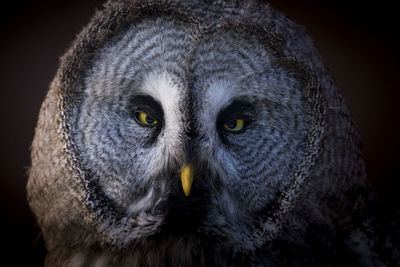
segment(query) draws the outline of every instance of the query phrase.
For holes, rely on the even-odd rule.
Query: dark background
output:
[[[2,262],[9,262],[14,266],[41,266],[44,256],[44,246],[34,219],[26,202],[25,189],[28,168],[30,164],[29,149],[32,140],[40,106],[58,66],[59,57],[66,51],[76,35],[90,19],[96,9],[100,8],[104,0],[74,1],[24,0],[26,1],[11,2],[11,6],[1,9],[0,34],[1,38],[0,47],[1,111],[0,152],[1,171],[0,182],[0,216],[2,225],[1,244]],[[342,90],[360,132],[364,145],[363,149],[370,178],[377,189],[390,201],[394,203],[400,199],[397,192],[399,174],[400,122],[398,118],[399,94],[398,78],[400,74],[399,43],[396,38],[399,34],[396,15],[395,1],[354,1],[270,0],[271,5],[307,28],[319,49],[324,60]]]

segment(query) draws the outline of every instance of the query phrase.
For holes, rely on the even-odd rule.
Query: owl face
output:
[[[75,111],[74,139],[84,168],[116,210],[127,217],[143,213],[163,216],[165,226],[171,221],[179,225],[190,223],[189,231],[217,232],[229,228],[246,235],[247,227],[256,215],[275,203],[280,195],[291,182],[296,168],[306,153],[307,124],[310,120],[300,83],[293,72],[283,66],[268,45],[245,29],[238,27],[225,27],[202,30],[183,21],[166,16],[148,18],[124,30],[96,52],[90,69],[87,74],[79,107]],[[183,192],[181,183],[182,171],[188,167],[194,183],[189,187],[190,193]]]

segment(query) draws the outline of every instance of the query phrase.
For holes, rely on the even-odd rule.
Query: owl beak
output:
[[[181,170],[181,181],[183,190],[186,197],[188,197],[189,196],[193,181],[194,177],[194,170],[192,164],[185,164],[183,168]]]

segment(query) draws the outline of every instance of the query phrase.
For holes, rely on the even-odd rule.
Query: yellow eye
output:
[[[237,120],[232,120],[227,122],[223,125],[224,129],[228,131],[237,133],[244,129],[244,120],[242,119],[235,119]]]
[[[135,112],[135,116],[138,122],[146,126],[152,126],[157,124],[158,122],[153,118],[149,115],[143,112]]]

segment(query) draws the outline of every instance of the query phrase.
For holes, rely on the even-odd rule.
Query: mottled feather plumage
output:
[[[42,229],[48,252],[46,266],[225,266],[340,265],[347,263],[366,265],[383,265],[397,261],[396,234],[384,248],[376,244],[385,243],[387,232],[374,237],[374,229],[381,222],[365,210],[371,200],[359,138],[340,92],[330,76],[305,30],[266,5],[252,1],[110,1],[94,17],[62,59],[60,67],[42,106],[32,148],[32,164],[28,186],[28,199]],[[179,173],[186,163],[193,164],[195,175],[190,195],[186,198],[181,189]],[[236,118],[245,121],[244,130],[237,133],[224,130],[223,124]],[[153,127],[137,122],[136,112],[144,112],[158,123]]]

